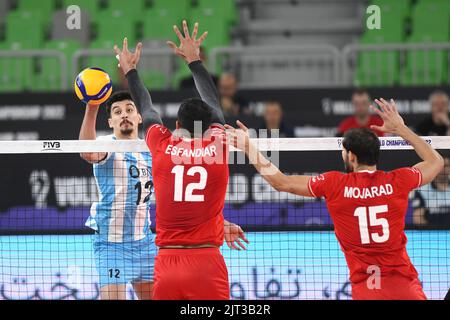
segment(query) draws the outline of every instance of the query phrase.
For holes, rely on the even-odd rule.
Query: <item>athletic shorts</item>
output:
[[[398,275],[394,275],[390,276],[385,276],[381,278],[379,289],[369,289],[366,282],[362,282],[357,284],[352,284],[352,298],[355,300],[425,300],[427,299],[425,295],[421,284],[418,279],[412,279]]]
[[[149,234],[144,239],[131,242],[119,243],[109,242],[100,239],[98,235],[93,235],[93,246],[95,261],[99,277],[100,287],[108,285],[117,285],[138,282],[153,282],[154,274],[154,262],[157,252],[157,248],[154,241],[155,235]]]
[[[228,300],[230,296],[228,273],[223,256],[218,248],[196,248],[194,249],[160,249],[156,258],[155,265],[155,277],[153,293],[153,299],[158,300]]]

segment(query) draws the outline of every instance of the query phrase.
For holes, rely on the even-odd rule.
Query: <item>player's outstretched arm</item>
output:
[[[139,61],[142,48],[142,43],[138,43],[134,53],[130,52],[128,49],[128,42],[127,38],[124,38],[122,51],[115,44],[114,49],[119,60],[119,65],[127,79],[129,86],[130,93],[135,103],[141,111],[143,117],[144,127],[146,129],[154,124],[162,124],[162,120],[156,109],[154,108],[150,94],[148,90],[140,79],[136,68]]]
[[[286,192],[307,197],[313,197],[309,190],[308,183],[311,176],[295,175],[286,175],[281,172],[278,167],[268,160],[264,156],[250,140],[247,127],[241,122],[237,120],[238,130],[228,125],[225,125],[227,136],[227,143],[245,152],[250,161],[265,180],[276,190],[282,192]]]
[[[96,122],[99,106],[97,105],[93,105],[87,104],[82,124],[79,135],[79,140],[96,140]],[[103,161],[107,157],[107,153],[81,153],[80,156],[85,160],[90,163],[97,163]]]
[[[173,27],[176,34],[180,42],[179,47],[171,41],[167,41],[167,43],[174,53],[184,59],[187,63],[192,73],[197,90],[199,92],[201,99],[213,108],[213,116],[212,123],[216,123],[225,124],[225,121],[222,109],[220,103],[219,94],[211,76],[203,65],[200,58],[200,46],[207,36],[208,32],[204,32],[197,40],[198,28],[198,23],[195,23],[193,31],[191,36],[185,19],[183,22],[183,36],[177,26]]]
[[[422,176],[422,185],[428,184],[437,176],[444,166],[444,161],[441,155],[420,137],[407,127],[399,114],[394,100],[392,99],[388,102],[382,98],[374,100],[378,104],[379,108],[372,107],[373,110],[382,118],[384,122],[383,126],[373,126],[370,128],[400,136],[412,145],[418,155],[423,161],[413,166],[421,172]]]

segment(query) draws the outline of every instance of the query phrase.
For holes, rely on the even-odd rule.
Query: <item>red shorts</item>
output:
[[[155,260],[155,271],[153,295],[153,299],[158,300],[228,300],[230,296],[228,273],[223,256],[218,248],[200,248],[196,249],[160,249]]]
[[[405,277],[394,275],[396,276],[387,276],[381,278],[380,289],[369,289],[367,283],[364,281],[357,284],[352,284],[352,299],[357,300],[425,300],[427,299],[423,291],[422,286],[417,278],[416,279],[412,279]]]

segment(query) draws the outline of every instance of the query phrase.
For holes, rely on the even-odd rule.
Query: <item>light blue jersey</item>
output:
[[[119,243],[143,240],[150,232],[150,197],[153,191],[153,180],[151,175],[152,165],[152,158],[150,152],[134,153],[129,152],[125,153],[108,153],[106,159],[99,163],[93,165],[93,171],[97,184],[99,196],[99,201],[94,203],[91,207],[90,216],[86,223],[87,226],[97,231],[100,239],[104,241]],[[97,140],[115,140],[115,135],[101,136]]]

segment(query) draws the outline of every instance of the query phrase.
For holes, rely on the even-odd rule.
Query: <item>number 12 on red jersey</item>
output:
[[[195,195],[192,193],[196,190],[204,190],[206,186],[208,173],[206,169],[200,166],[196,166],[192,167],[187,170],[186,175],[190,176],[194,176],[199,173],[200,177],[199,182],[195,183],[191,183],[187,184],[186,188],[187,189],[183,190],[184,182],[183,184],[185,167],[182,165],[178,165],[173,168],[171,172],[175,175],[174,192],[174,201],[180,202],[184,201],[189,202],[204,202],[204,195]]]

